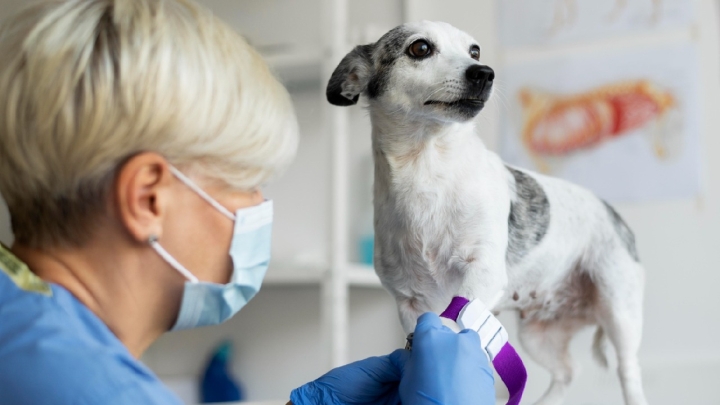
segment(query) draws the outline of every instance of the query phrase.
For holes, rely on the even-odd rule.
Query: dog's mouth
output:
[[[469,99],[461,99],[450,102],[433,100],[430,100],[424,103],[424,105],[437,105],[449,107],[460,107],[476,109],[484,107],[485,101],[481,99],[475,98]]]

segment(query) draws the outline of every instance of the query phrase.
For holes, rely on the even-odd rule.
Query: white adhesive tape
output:
[[[465,306],[458,317],[458,325],[463,329],[471,329],[477,331],[480,337],[481,342],[491,362],[507,342],[509,338],[507,332],[500,322],[482,302],[478,300],[473,300]]]

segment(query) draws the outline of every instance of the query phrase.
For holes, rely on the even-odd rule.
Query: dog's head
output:
[[[425,22],[404,24],[388,32],[375,43],[358,46],[343,59],[332,75],[327,88],[327,98],[330,103],[340,106],[349,106],[357,103],[361,95],[366,96],[371,105],[376,104],[385,110],[443,121],[460,122],[470,120],[478,114],[491,95],[495,73],[491,68],[480,63],[480,46],[471,36],[446,23]]]

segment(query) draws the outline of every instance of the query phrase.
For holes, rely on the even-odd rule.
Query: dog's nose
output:
[[[474,85],[483,85],[488,82],[492,82],[494,79],[494,71],[490,67],[483,65],[473,65],[468,68],[466,72],[466,78]]]

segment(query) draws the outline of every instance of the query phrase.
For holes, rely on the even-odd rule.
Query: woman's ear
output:
[[[167,203],[170,199],[173,174],[169,171],[169,164],[162,155],[150,152],[145,152],[133,156],[122,165],[116,176],[113,193],[120,221],[124,226],[133,239],[143,244],[152,236],[162,237],[162,225]]]

